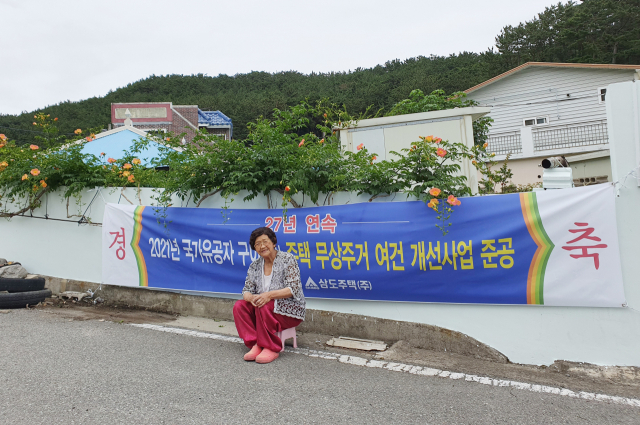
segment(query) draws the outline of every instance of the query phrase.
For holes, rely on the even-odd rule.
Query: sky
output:
[[[530,20],[558,0],[486,0],[482,2],[475,0],[326,0],[315,2],[300,0],[180,0],[109,0],[0,0],[0,114],[17,114],[65,101],[75,101],[99,96],[151,75],[183,74],[232,75],[258,71],[276,72],[294,70],[304,73],[342,71],[373,67],[391,60],[421,56],[455,54],[463,51],[480,52],[495,45],[495,37],[503,27]]]

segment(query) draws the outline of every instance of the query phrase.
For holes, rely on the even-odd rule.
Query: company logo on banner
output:
[[[305,297],[420,302],[621,307],[625,303],[619,258],[614,207],[614,188],[609,184],[582,188],[467,198],[451,217],[452,226],[445,237],[436,226],[435,213],[422,202],[370,203],[337,206],[290,209],[285,220],[281,210],[166,208],[166,224],[159,223],[155,207],[107,205],[103,222],[103,283],[108,284],[223,293],[241,293],[249,264],[260,256],[248,245],[252,229],[264,226],[271,228],[278,237],[278,249],[293,254],[299,262]]]

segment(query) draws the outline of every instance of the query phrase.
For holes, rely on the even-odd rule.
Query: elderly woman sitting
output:
[[[243,292],[243,300],[236,301],[233,310],[236,327],[240,336],[250,351],[244,355],[244,360],[260,363],[269,363],[277,358],[282,348],[282,343],[276,333],[285,329],[298,326],[305,318],[305,301],[297,261],[293,255],[275,249],[277,241],[275,233],[270,228],[262,227],[251,232],[250,245],[261,256],[249,266]]]

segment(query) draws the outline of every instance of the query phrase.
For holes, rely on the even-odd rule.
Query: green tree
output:
[[[640,63],[640,0],[583,0],[581,4],[571,1],[565,4],[560,3],[546,8],[533,19],[515,26],[505,26],[496,38],[496,45],[504,63],[511,69],[528,61],[635,64]]]
[[[416,113],[458,108],[471,107],[479,104],[474,100],[466,99],[466,93],[462,92],[455,92],[447,96],[443,90],[435,90],[426,96],[421,90],[417,89],[411,91],[408,99],[404,99],[393,106],[390,112],[385,115],[389,116]],[[473,122],[474,140],[475,145],[483,145],[487,140],[491,124],[494,120],[489,117],[483,117]]]
[[[496,38],[496,46],[503,62],[509,68],[513,68],[530,61],[545,62],[572,62],[572,56],[568,46],[572,41],[567,40],[564,29],[568,20],[572,18],[576,10],[576,3],[570,1],[566,4],[559,3],[546,8],[531,21],[527,21],[516,26],[505,26]]]
[[[563,27],[563,37],[567,40],[573,56],[572,61],[589,63],[634,64],[640,63],[640,0],[584,0],[582,4],[575,8],[576,10]]]

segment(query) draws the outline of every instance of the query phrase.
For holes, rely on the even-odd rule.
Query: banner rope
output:
[[[639,177],[636,173],[639,167],[635,167],[628,173],[624,176],[624,180],[621,184],[621,186],[626,188],[626,182],[628,178],[630,176],[637,181],[639,180],[640,176]],[[620,184],[620,179],[615,182],[611,183],[615,186],[619,184]]]
[[[99,187],[97,187],[98,192],[100,195],[105,205],[107,204],[107,202],[102,193],[101,192],[101,188]]]
[[[632,307],[627,304],[626,307],[627,308],[632,310],[638,313],[640,313],[640,310],[636,309]]]
[[[78,222],[78,225],[86,224],[90,223],[86,220],[86,214],[89,208],[90,208],[98,194],[98,192],[96,192],[96,193],[87,207],[85,211],[82,216]]]
[[[90,192],[96,190],[99,195],[100,193],[100,195],[102,199],[106,206],[107,202],[102,193],[101,194],[101,190],[102,188],[96,186],[94,189],[91,189],[86,192]]]

